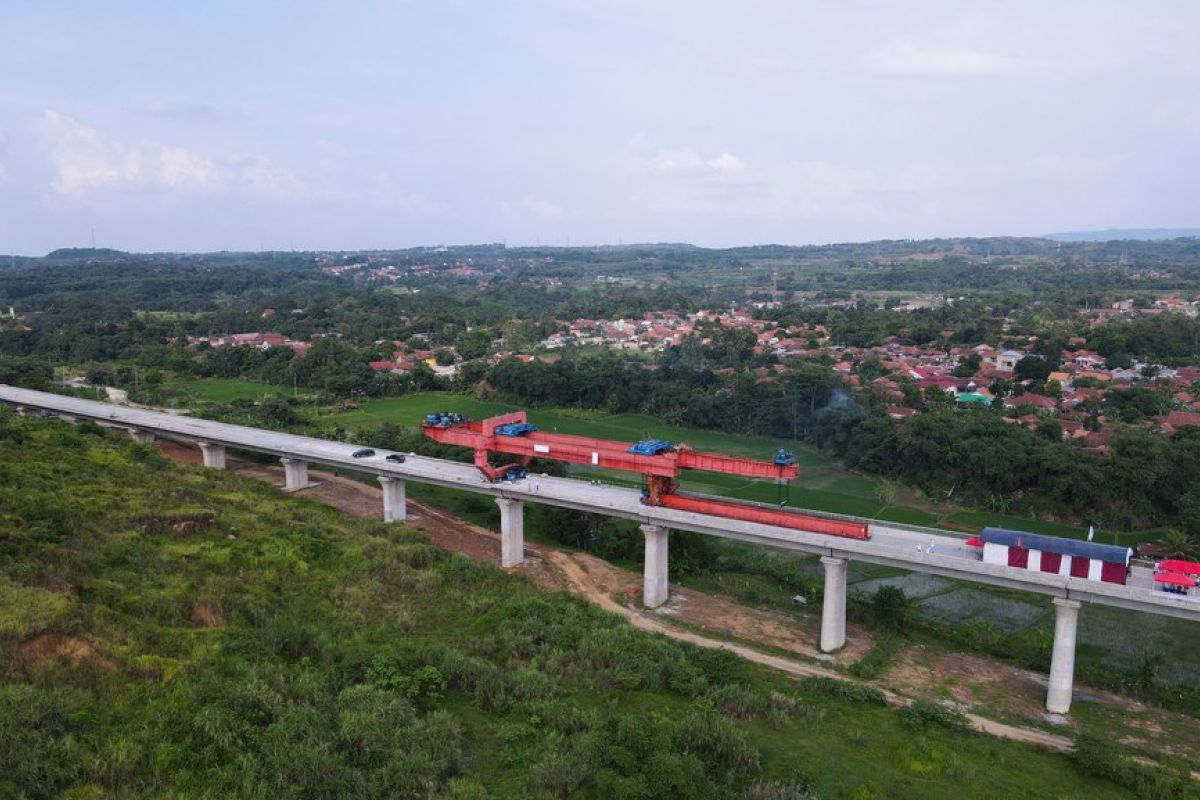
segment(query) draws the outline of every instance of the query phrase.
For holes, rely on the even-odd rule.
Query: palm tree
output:
[[[1175,528],[1168,528],[1156,543],[1165,550],[1168,557],[1192,560],[1200,559],[1200,540],[1196,536]]]

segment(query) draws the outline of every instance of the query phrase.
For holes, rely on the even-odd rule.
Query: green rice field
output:
[[[183,380],[165,380],[163,386],[164,390],[177,391],[189,398],[201,402],[225,403],[239,399],[257,400],[270,395],[284,394],[291,395],[294,391],[293,387],[245,380],[218,378],[202,378]]]

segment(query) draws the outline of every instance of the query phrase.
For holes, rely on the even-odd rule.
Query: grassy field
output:
[[[1128,790],[1079,770],[1069,757],[962,731],[952,719],[909,716],[880,704],[878,695],[840,682],[799,682],[718,651],[705,651],[646,634],[568,594],[542,592],[523,577],[441,552],[404,527],[359,521],[235,474],[178,466],[116,433],[0,414],[0,696],[0,797],[72,797],[487,798],[927,798],[1125,798]]]
[[[294,387],[242,380],[218,378],[201,378],[199,379],[166,379],[163,384],[163,389],[178,391],[190,401],[225,403],[238,399],[246,399],[257,400],[269,395],[280,394],[291,396]]]

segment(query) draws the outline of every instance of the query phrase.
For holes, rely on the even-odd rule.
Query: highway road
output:
[[[966,547],[964,534],[870,521],[870,540],[861,541],[694,513],[644,505],[637,489],[594,484],[584,480],[533,475],[515,483],[489,483],[473,465],[410,454],[402,465],[385,461],[388,452],[377,448],[375,457],[355,459],[352,452],[371,443],[349,444],[0,385],[0,403],[154,433],[160,436],[215,444],[328,466],[501,497],[564,507],[816,555],[859,560],[991,585],[1016,588],[1047,595],[1200,621],[1200,601],[1154,591],[1149,569],[1135,567],[1130,584],[1124,586],[982,563],[977,549]]]

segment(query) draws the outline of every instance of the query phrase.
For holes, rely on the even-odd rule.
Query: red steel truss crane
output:
[[[525,412],[516,412],[476,422],[448,413],[428,415],[422,429],[426,436],[441,443],[473,448],[475,464],[489,480],[497,480],[524,468],[534,457],[642,474],[645,486],[643,502],[650,505],[857,539],[869,539],[867,524],[727,500],[692,496],[678,493],[680,470],[697,470],[786,482],[798,477],[799,469],[793,458],[770,461],[697,451],[685,446],[654,440],[637,444],[541,431],[528,423]],[[497,467],[490,463],[490,453],[502,453],[517,457],[516,463]]]

